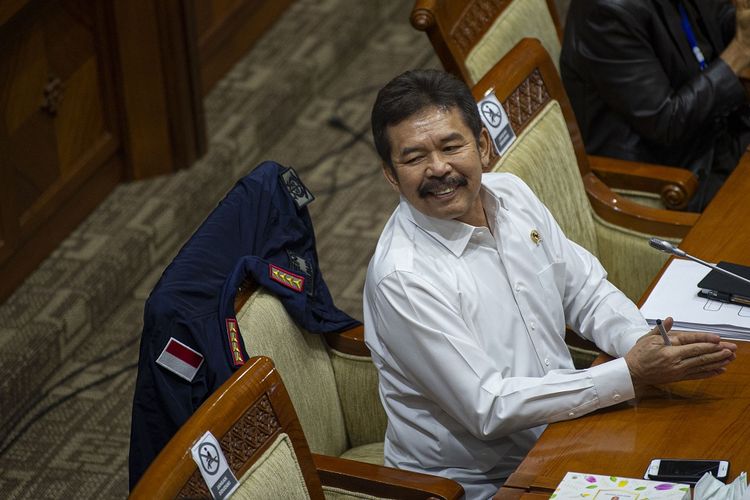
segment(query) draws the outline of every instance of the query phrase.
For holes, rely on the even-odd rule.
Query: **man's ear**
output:
[[[396,192],[400,192],[398,180],[395,172],[395,168],[389,165],[385,162],[381,162],[382,171],[383,175],[388,182],[391,186]]]
[[[483,126],[480,135],[478,144],[479,148],[480,158],[482,166],[482,172],[490,172],[493,147],[490,135],[486,127]]]

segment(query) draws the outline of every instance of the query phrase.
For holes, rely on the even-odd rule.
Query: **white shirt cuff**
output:
[[[588,369],[598,396],[601,407],[605,407],[620,403],[631,399],[635,397],[635,393],[630,373],[624,358],[617,358],[617,359],[592,367]]]

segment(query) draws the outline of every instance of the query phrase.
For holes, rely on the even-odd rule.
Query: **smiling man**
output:
[[[469,499],[491,497],[536,441],[547,423],[571,418],[633,398],[637,385],[717,376],[734,357],[735,346],[705,333],[671,333],[672,346],[665,346],[657,331],[650,330],[635,305],[606,280],[606,273],[593,255],[566,238],[549,212],[521,180],[510,174],[482,174],[489,162],[490,143],[469,89],[456,78],[439,70],[410,71],[392,80],[379,92],[372,114],[373,140],[382,159],[384,176],[402,199],[384,229],[368,269],[364,293],[365,338],[379,373],[380,395],[389,420],[384,444],[386,465],[441,475],[461,482]],[[564,340],[566,324],[617,359],[586,370],[575,370]]]

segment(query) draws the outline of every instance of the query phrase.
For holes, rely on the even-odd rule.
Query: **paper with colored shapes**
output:
[[[591,500],[690,500],[690,487],[684,484],[638,479],[573,472],[568,472],[549,499],[558,500],[584,499]]]

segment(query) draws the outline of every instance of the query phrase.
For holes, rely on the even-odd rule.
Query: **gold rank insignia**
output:
[[[304,284],[304,277],[292,273],[270,263],[269,270],[270,278],[284,286],[298,292],[302,292]]]
[[[231,318],[227,318],[226,323],[228,338],[233,362],[235,366],[242,366],[245,362],[245,360],[240,347],[239,334],[239,328],[236,319]]]
[[[537,229],[533,229],[530,234],[530,238],[535,245],[539,245],[542,240],[542,238],[538,230]]]

